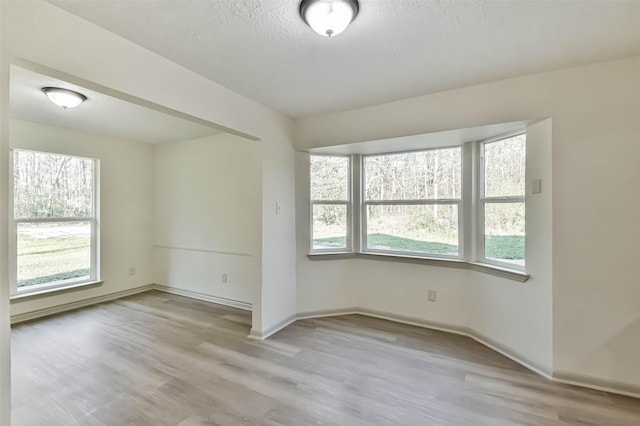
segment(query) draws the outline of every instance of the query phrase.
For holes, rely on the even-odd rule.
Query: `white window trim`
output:
[[[68,288],[77,288],[85,284],[100,283],[100,243],[100,159],[71,155],[62,153],[16,148],[11,148],[9,155],[9,189],[10,193],[8,205],[9,209],[9,253],[10,259],[9,268],[10,293],[12,298],[41,294],[55,293],[56,290],[62,290]],[[25,151],[91,160],[93,164],[93,188],[92,207],[94,215],[90,217],[73,217],[25,219],[16,219],[14,211],[14,198],[15,194],[14,181],[14,151]],[[54,223],[57,222],[89,222],[91,227],[90,267],[90,274],[88,278],[81,278],[64,280],[18,288],[17,283],[17,228],[20,223]]]
[[[310,200],[309,226],[310,237],[310,253],[322,254],[341,253],[350,253],[354,251],[353,242],[353,223],[352,219],[353,215],[353,186],[353,160],[352,156],[346,155],[315,155],[313,156],[336,157],[348,159],[348,183],[347,200]],[[313,208],[317,205],[342,205],[346,206],[346,246],[343,248],[330,248],[322,249],[314,248],[313,243]]]

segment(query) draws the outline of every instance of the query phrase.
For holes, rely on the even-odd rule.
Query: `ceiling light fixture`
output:
[[[67,89],[55,87],[43,87],[42,90],[49,100],[55,104],[65,109],[70,108],[76,107],[85,101],[88,98],[86,96],[80,93]]]
[[[304,21],[317,33],[323,36],[330,37],[337,35],[344,31],[355,18],[359,10],[359,5],[357,0],[302,0],[300,4],[299,12]]]

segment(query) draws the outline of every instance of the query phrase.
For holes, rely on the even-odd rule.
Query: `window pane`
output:
[[[484,149],[485,196],[486,197],[521,196],[525,196],[525,167],[526,145],[526,135],[522,134],[511,138],[485,144]]]
[[[365,185],[365,200],[407,200],[430,199],[459,199],[461,195],[461,147],[406,153],[364,157]]]
[[[525,203],[485,203],[485,258],[516,264],[524,266],[525,262]]]
[[[19,223],[17,229],[17,286],[23,288],[30,286],[75,278],[89,278],[90,274],[91,248],[90,250],[91,224],[87,221],[81,222],[45,223]]]
[[[15,150],[14,155],[14,218],[88,217],[92,217],[93,167],[93,160],[54,154]]]
[[[347,245],[347,205],[313,205],[313,249],[346,249]]]
[[[321,156],[310,156],[310,163],[311,200],[338,200],[345,201],[349,199],[348,193],[349,179],[349,157]]]
[[[459,252],[458,245],[458,205],[368,205],[367,210],[367,248],[371,249],[452,256],[457,256]]]

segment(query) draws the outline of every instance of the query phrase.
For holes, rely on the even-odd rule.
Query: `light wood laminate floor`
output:
[[[124,425],[401,425],[405,426],[424,425],[595,425],[599,426],[640,425],[640,400],[553,383],[529,371],[469,338],[355,315],[299,321],[264,342],[247,339],[251,313],[154,291],[13,327],[12,343],[13,381],[13,422],[14,426],[47,425],[119,426]]]

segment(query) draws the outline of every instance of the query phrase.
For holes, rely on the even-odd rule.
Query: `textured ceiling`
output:
[[[128,102],[17,66],[12,64],[10,78],[10,111],[11,117],[70,129],[151,143],[164,143],[192,139],[222,133],[218,130]],[[49,101],[40,89],[47,86],[60,87],[77,91],[87,96],[87,101],[75,108],[65,110]]]
[[[360,0],[360,15],[342,35],[328,39],[315,34],[298,16],[298,0],[104,1],[51,0],[52,3],[153,51],[233,90],[293,117],[344,110],[488,81],[640,54],[640,1],[560,1],[396,0]]]

